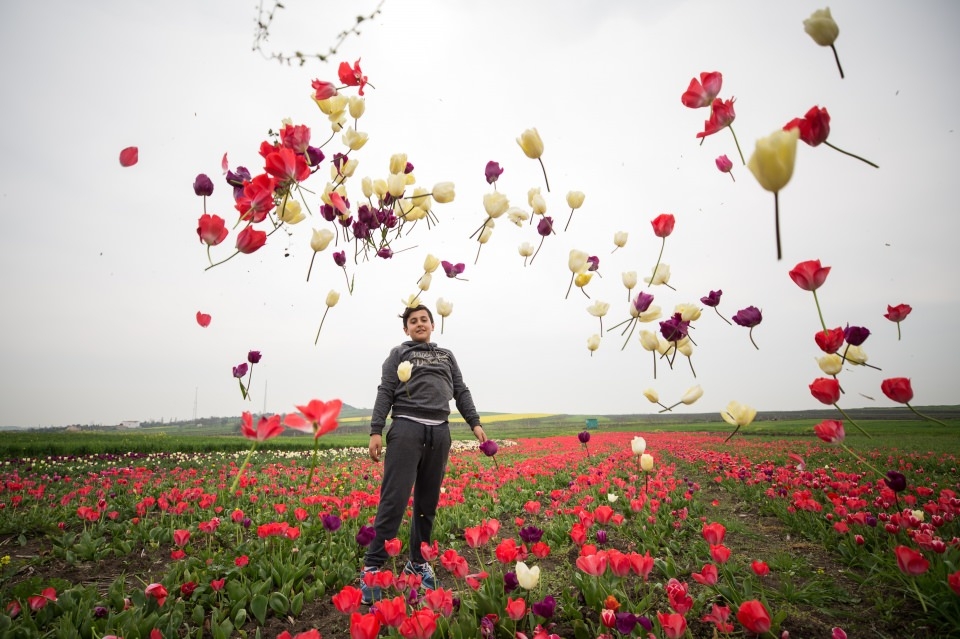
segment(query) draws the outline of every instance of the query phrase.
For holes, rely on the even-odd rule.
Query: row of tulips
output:
[[[437,590],[425,591],[395,566],[378,577],[385,599],[367,610],[358,606],[357,571],[364,546],[369,543],[380,469],[355,452],[312,472],[308,458],[264,451],[253,458],[233,490],[241,465],[236,455],[154,456],[137,465],[83,462],[76,473],[66,461],[7,460],[0,476],[0,511],[8,543],[35,544],[53,557],[44,578],[23,578],[21,558],[4,565],[0,630],[6,636],[35,636],[76,626],[84,637],[174,635],[186,629],[208,628],[215,637],[255,631],[274,618],[297,617],[308,603],[327,602],[348,617],[351,636],[550,637],[679,636],[708,624],[720,633],[778,634],[791,629],[790,609],[773,590],[759,588],[768,557],[740,557],[700,486],[714,483],[760,504],[809,536],[819,537],[853,567],[872,571],[924,607],[931,621],[944,627],[960,619],[960,583],[956,488],[940,483],[955,473],[957,458],[862,452],[871,464],[902,469],[905,482],[890,486],[856,459],[814,440],[797,442],[786,452],[781,443],[739,441],[736,448],[723,446],[723,437],[700,434],[645,435],[606,433],[600,435],[523,441],[498,450],[499,468],[477,451],[454,452],[444,486],[434,545],[423,550],[441,580]],[[140,555],[148,557],[134,583],[122,577],[98,587],[58,579],[58,569]],[[387,546],[398,558],[404,550],[398,539]]]

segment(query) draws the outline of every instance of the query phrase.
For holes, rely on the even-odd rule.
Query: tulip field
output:
[[[360,605],[358,573],[377,503],[381,465],[371,462],[362,448],[321,449],[311,486],[311,450],[258,449],[237,478],[247,452],[162,452],[5,458],[0,469],[0,637],[319,637],[598,638],[633,637],[960,637],[960,440],[955,419],[943,427],[908,419],[876,427],[874,439],[850,434],[841,448],[813,436],[812,421],[797,429],[802,435],[772,436],[757,428],[726,441],[729,432],[598,431],[534,437],[502,440],[489,428],[500,449],[492,457],[461,441],[452,450],[434,533],[434,546],[424,550],[440,582],[436,590],[418,590],[418,579],[402,575],[408,526],[402,527],[398,554],[377,577],[384,598],[371,607]]]

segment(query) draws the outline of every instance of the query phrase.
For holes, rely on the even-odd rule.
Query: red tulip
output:
[[[324,100],[337,95],[337,90],[334,84],[332,83],[316,79],[312,81],[312,87],[315,91],[314,98],[319,101]]]
[[[347,61],[341,62],[338,68],[338,75],[340,80],[344,85],[351,86],[359,86],[358,92],[360,96],[364,96],[364,88],[368,82],[367,76],[363,75],[360,66],[360,59],[357,59],[352,68]]]
[[[815,335],[815,340],[819,348],[826,353],[830,354],[838,352],[844,341],[845,337],[844,330],[840,327],[819,331]]]
[[[718,156],[715,160],[715,163],[719,171],[725,173],[729,173],[731,177],[734,182],[736,181],[732,173],[733,164],[726,154]]]
[[[947,578],[948,584],[951,590],[958,596],[960,596],[960,570],[955,572],[948,575]]]
[[[350,625],[350,639],[378,639],[381,624],[376,615],[371,613],[361,615],[358,611],[351,614]]]
[[[338,611],[347,614],[351,614],[359,610],[362,600],[362,593],[360,589],[353,586],[343,586],[340,592],[332,596],[331,600]]]
[[[395,538],[390,540],[386,540],[384,543],[384,548],[389,557],[394,557],[398,556],[401,550],[402,542],[399,538]]]
[[[731,125],[735,119],[734,98],[726,101],[717,98],[712,102],[710,119],[704,122],[704,131],[697,133],[695,137],[702,138],[713,134]]]
[[[673,215],[666,213],[658,216],[651,221],[656,237],[666,238],[673,232],[675,224],[675,219]]]
[[[165,587],[159,583],[152,583],[145,588],[145,595],[149,597],[153,597],[156,601],[158,605],[162,607],[167,597],[168,593]]]
[[[657,612],[658,620],[664,632],[664,635],[669,639],[679,639],[685,635],[687,628],[686,618],[682,614],[676,613],[665,613]]]
[[[209,326],[211,319],[212,319],[210,314],[206,314],[198,311],[196,315],[196,320],[199,325],[204,328]]]
[[[830,121],[830,117],[826,109],[814,105],[806,114],[803,119],[797,118],[791,121],[784,126],[784,130],[789,130],[793,128],[799,129],[800,135],[800,139],[807,144],[813,147],[817,146],[825,141],[829,135],[830,131],[829,125]]]
[[[266,233],[255,229],[251,226],[247,226],[238,234],[237,239],[236,248],[240,253],[249,254],[254,252],[263,246],[266,241]]]
[[[791,279],[801,288],[808,291],[815,291],[823,284],[832,267],[822,267],[819,260],[812,260],[799,263],[789,272]]]
[[[453,591],[440,588],[427,591],[423,598],[424,606],[446,617],[450,617],[453,612]]]
[[[597,577],[601,575],[606,571],[607,563],[607,559],[606,554],[602,554],[598,553],[593,555],[581,556],[577,558],[576,563],[577,568],[589,575]]]
[[[885,396],[896,402],[905,404],[911,401],[913,397],[913,393],[910,380],[907,378],[891,378],[882,381],[881,385],[881,389]]]
[[[436,621],[437,615],[433,611],[425,609],[420,609],[411,614],[399,627],[399,631],[402,637],[406,639],[430,639],[436,630],[437,626]]]
[[[900,322],[908,316],[912,310],[911,306],[907,304],[899,304],[895,306],[887,305],[887,313],[884,314],[884,317],[893,322]]]
[[[761,602],[757,600],[749,600],[742,603],[739,608],[737,614],[737,619],[748,631],[759,634],[766,633],[771,628],[771,621],[769,613]]]
[[[718,579],[718,568],[713,564],[705,564],[700,573],[692,573],[691,576],[696,582],[705,585],[712,586],[716,584]]]
[[[767,576],[770,571],[768,564],[760,560],[751,562],[751,567],[753,571],[757,576],[762,577]]]
[[[122,167],[129,167],[138,163],[138,147],[134,146],[123,148],[120,153],[119,160]]]
[[[837,443],[843,441],[845,435],[842,421],[832,420],[826,420],[814,426],[814,432],[820,439],[828,443]]]
[[[215,592],[220,592],[224,588],[225,584],[225,577],[220,579],[214,579],[210,581],[210,585],[211,589]]]
[[[225,226],[225,222],[221,217],[204,213],[199,219],[197,231],[200,241],[210,246],[215,246],[221,243],[228,235],[228,231]]]
[[[382,624],[391,627],[399,628],[402,623],[406,620],[406,603],[403,596],[398,596],[392,599],[384,598],[377,603],[377,608],[376,613]]]
[[[719,72],[700,72],[700,79],[692,78],[689,84],[687,91],[682,94],[681,99],[682,104],[690,108],[700,108],[710,106],[713,101],[720,91],[722,86],[722,74]]]
[[[508,597],[505,609],[505,611],[510,619],[514,621],[518,621],[522,619],[526,612],[526,601],[522,598],[518,598],[515,600]]]
[[[336,399],[325,402],[315,399],[304,406],[296,405],[301,414],[292,413],[287,415],[284,420],[285,425],[289,428],[314,435],[315,439],[337,428],[338,424],[337,420],[342,406],[342,400]]]
[[[840,384],[836,379],[830,378],[817,378],[809,387],[812,395],[820,402],[830,405],[835,404],[839,401],[840,395]]]
[[[179,547],[185,546],[188,542],[191,534],[189,530],[183,529],[178,529],[174,531],[173,536],[174,544]]]
[[[917,576],[926,572],[929,568],[929,561],[925,559],[921,552],[899,544],[894,550],[896,557],[898,568],[905,574],[912,576]]]
[[[262,415],[255,430],[253,426],[251,413],[245,411],[242,413],[241,424],[241,433],[244,437],[261,442],[281,434],[283,431],[283,427],[280,422],[280,415],[274,415],[268,418]]]
[[[724,564],[728,561],[731,554],[731,549],[721,544],[719,545],[714,545],[710,546],[710,553],[713,560],[717,563]]]
[[[723,543],[726,530],[723,524],[718,522],[714,522],[709,524],[705,524],[702,529],[702,535],[709,545],[718,545]]]

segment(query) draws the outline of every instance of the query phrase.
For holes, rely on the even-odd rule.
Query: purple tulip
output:
[[[638,314],[647,311],[654,299],[654,296],[643,292],[640,292],[637,297],[633,302],[634,308]]]
[[[322,150],[318,147],[308,146],[306,153],[308,161],[311,166],[317,166],[324,160],[325,156]]]
[[[498,446],[494,440],[488,439],[479,445],[480,450],[487,456],[491,457],[497,454],[498,450]]]
[[[509,593],[514,591],[519,587],[519,583],[515,572],[506,572],[503,577],[504,585],[504,589],[505,593]]]
[[[762,319],[762,314],[760,310],[753,306],[749,306],[743,309],[742,309],[732,316],[733,321],[740,326],[751,328],[761,323]]]
[[[672,342],[677,342],[687,336],[689,327],[689,321],[683,321],[681,313],[675,313],[670,319],[660,322],[661,333],[665,340]]]
[[[407,162],[404,169],[404,174],[409,174],[413,172],[414,170],[414,166],[411,162]]]
[[[646,631],[651,631],[653,627],[652,621],[648,617],[644,616],[637,616],[636,619],[637,623],[643,627]]]
[[[888,487],[895,492],[901,492],[906,489],[907,485],[906,477],[901,473],[895,470],[891,470],[886,473],[886,478],[883,480]]]
[[[103,618],[109,615],[109,611],[106,607],[102,606],[96,606],[94,609],[93,614],[95,618]]]
[[[602,529],[598,529],[596,533],[596,539],[598,544],[604,544],[607,542],[608,536],[606,531]]]
[[[542,601],[532,604],[531,609],[534,614],[545,619],[550,619],[554,615],[556,608],[556,602],[555,598],[548,594]]]
[[[363,547],[367,547],[375,539],[375,530],[372,526],[362,525],[361,526],[355,537],[357,544]]]
[[[621,634],[630,635],[639,621],[638,617],[632,613],[628,612],[619,612],[615,614],[616,622],[616,628]]]
[[[722,290],[718,290],[714,291],[711,290],[708,295],[700,298],[700,301],[707,306],[714,307],[714,308],[718,306],[720,302],[720,299],[722,294]]]
[[[335,251],[332,255],[334,261],[336,265],[340,267],[344,267],[346,263],[346,256],[345,251]]]
[[[465,264],[461,263],[454,264],[450,262],[443,260],[441,264],[448,278],[455,278],[464,272],[465,268]]]
[[[214,189],[214,185],[211,179],[206,175],[201,173],[197,175],[193,184],[194,191],[197,196],[208,196],[212,195]]]
[[[388,247],[384,247],[377,251],[377,256],[383,259],[389,259],[393,257],[394,252]]]
[[[870,332],[867,328],[847,325],[844,329],[844,338],[847,343],[852,346],[860,346],[869,337]]]
[[[255,364],[260,362],[262,356],[260,351],[251,350],[248,353],[247,359],[250,364]]]
[[[537,226],[537,230],[539,235],[546,237],[553,233],[553,221],[552,217],[548,216],[544,216],[539,222]]]
[[[543,534],[543,530],[535,526],[525,526],[519,530],[519,536],[524,543],[531,544],[539,542],[541,539]]]
[[[489,185],[495,183],[503,172],[503,170],[497,162],[493,161],[489,161],[486,165],[485,170],[485,178]]]
[[[325,514],[321,516],[322,525],[327,532],[335,532],[341,527],[342,521],[338,516],[330,514]]]
[[[239,379],[243,378],[248,372],[248,364],[245,362],[233,367],[233,376]]]
[[[588,266],[587,270],[593,272],[598,270],[599,266],[599,256],[589,256],[587,259]]]
[[[591,436],[589,432],[585,430],[578,433],[578,440],[583,444],[587,444],[590,440]]]
[[[228,171],[226,175],[226,182],[233,187],[233,195],[235,200],[239,199],[243,194],[243,190],[244,182],[251,180],[251,175],[248,169],[241,166],[237,168],[236,172]]]

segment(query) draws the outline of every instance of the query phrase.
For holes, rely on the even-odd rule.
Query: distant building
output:
[[[119,428],[139,428],[141,423],[137,420],[129,420],[127,421],[123,421],[119,424]]]

